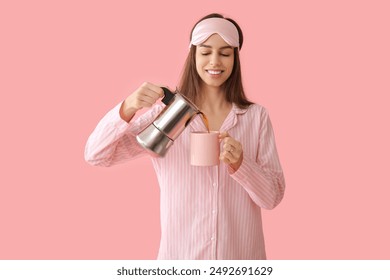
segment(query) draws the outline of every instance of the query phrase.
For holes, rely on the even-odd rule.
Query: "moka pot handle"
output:
[[[160,88],[162,88],[164,92],[164,96],[161,101],[166,105],[168,105],[170,102],[175,96],[175,94],[171,92],[168,88],[162,87]]]

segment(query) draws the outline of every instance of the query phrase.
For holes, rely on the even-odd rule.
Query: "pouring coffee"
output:
[[[166,105],[154,121],[138,134],[136,138],[139,144],[150,152],[153,156],[160,157],[164,157],[167,152],[172,145],[174,141],[194,118],[197,114],[201,114],[202,118],[206,125],[208,130],[208,122],[204,115],[189,99],[177,92],[173,93],[168,89],[164,87],[162,87],[164,94],[162,101]]]

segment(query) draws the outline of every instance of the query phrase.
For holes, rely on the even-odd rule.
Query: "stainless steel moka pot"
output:
[[[155,119],[155,120],[137,135],[136,138],[139,144],[150,152],[153,156],[160,157],[164,157],[168,150],[176,139],[186,127],[200,111],[191,101],[179,93],[172,93],[169,89],[162,87],[164,94],[162,101],[166,106]]]

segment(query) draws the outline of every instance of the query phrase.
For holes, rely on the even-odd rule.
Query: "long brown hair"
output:
[[[223,18],[233,23],[237,28],[239,35],[239,47],[234,47],[234,63],[232,72],[229,78],[224,83],[222,87],[225,92],[226,101],[230,103],[234,103],[241,108],[246,108],[253,103],[248,100],[244,92],[242,81],[239,54],[239,49],[241,49],[243,42],[243,34],[241,29],[235,21],[229,18],[225,18],[222,14],[213,13],[206,16],[199,20],[194,26],[191,31],[190,40],[192,35],[193,30],[198,23],[203,20],[209,18]],[[178,90],[192,101],[195,103],[199,98],[199,94],[202,81],[196,69],[196,46],[192,45],[184,65],[183,72],[179,83]]]

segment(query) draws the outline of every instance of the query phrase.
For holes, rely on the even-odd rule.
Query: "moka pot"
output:
[[[193,119],[200,111],[193,103],[184,96],[179,93],[172,93],[169,89],[162,87],[165,95],[161,101],[166,105],[153,122],[149,125],[136,136],[138,143],[147,150],[152,155],[156,157],[164,157],[168,150],[172,145],[176,139]]]

